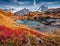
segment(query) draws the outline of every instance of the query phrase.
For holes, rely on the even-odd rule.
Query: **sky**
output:
[[[8,9],[6,8],[10,9],[8,8],[13,8],[19,10],[24,9],[22,8],[26,8],[32,11],[35,10],[37,10],[41,5],[45,5],[49,7],[47,8],[55,8],[59,7],[60,9],[60,0],[0,0],[0,8],[4,9],[2,8],[6,9],[4,8]]]

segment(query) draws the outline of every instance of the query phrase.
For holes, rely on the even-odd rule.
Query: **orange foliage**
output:
[[[22,45],[26,46],[23,44],[26,44],[28,41],[28,37],[26,36],[32,35],[36,37],[34,41],[33,41],[36,46],[38,46],[38,44],[36,45],[37,42],[35,42],[36,38],[42,38],[42,43],[43,43],[42,46],[44,46],[48,45],[47,42],[49,42],[51,46],[56,45],[58,46],[58,43],[60,46],[59,42],[60,44],[60,42],[57,41],[60,40],[59,37],[54,37],[56,38],[55,40],[53,36],[53,39],[50,35],[42,33],[43,32],[39,32],[35,30],[33,30],[24,25],[18,24],[20,25],[17,24],[7,16],[6,17],[6,13],[2,12],[0,12],[0,42],[4,44],[3,46],[6,46],[4,45],[8,46],[7,45],[8,42],[10,45],[11,46],[11,44],[10,44],[11,42],[13,46],[17,46],[22,42],[18,40],[21,40],[21,38],[23,43],[25,43],[20,45],[22,46]],[[49,40],[54,40],[52,41]],[[32,41],[31,39],[30,41]],[[33,38],[34,38],[34,37],[33,36]],[[58,39],[57,40],[57,38],[58,38]],[[13,40],[12,41],[12,39],[13,39]],[[11,41],[9,41],[9,40],[10,40]],[[41,42],[41,41],[40,40],[40,42]],[[43,41],[44,41],[45,42],[43,42]],[[13,44],[14,44],[15,45],[13,45]],[[31,45],[32,45],[32,44],[31,43]],[[39,46],[40,46],[40,45],[39,44]]]
[[[19,25],[17,24],[7,16],[3,15],[4,14],[0,14],[0,25],[3,25],[10,28],[18,30],[22,29],[23,31],[27,31],[31,33],[32,34],[37,35],[35,36],[39,35],[39,34],[44,36],[44,34],[43,33],[39,33],[39,32],[31,29],[24,25],[20,24]]]
[[[0,9],[0,14],[2,14],[6,16],[12,16],[14,15],[10,12],[7,12]]]

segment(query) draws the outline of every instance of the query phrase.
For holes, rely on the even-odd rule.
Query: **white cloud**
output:
[[[35,7],[37,7],[36,0],[34,0],[34,2],[33,3]]]
[[[44,5],[49,4],[54,4],[59,2],[41,2],[39,4],[43,5],[46,4]]]
[[[60,6],[51,6],[53,7],[48,7],[51,8],[60,8]]]
[[[12,0],[10,1],[18,4],[29,4],[31,2],[27,1],[20,1],[16,0]]]
[[[12,5],[2,5],[5,7],[2,9],[11,9],[11,8],[15,9],[14,12],[15,12],[24,8],[25,7],[19,7],[21,6],[17,7]]]
[[[31,2],[25,1],[26,2],[19,1],[18,4],[29,4]]]

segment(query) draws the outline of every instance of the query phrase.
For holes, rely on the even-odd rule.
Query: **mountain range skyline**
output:
[[[49,7],[47,8],[60,8],[59,4],[60,6],[60,0],[0,0],[0,8],[13,8],[19,10],[20,10],[24,8],[26,8],[32,11],[36,10],[37,9],[42,5],[45,5]]]

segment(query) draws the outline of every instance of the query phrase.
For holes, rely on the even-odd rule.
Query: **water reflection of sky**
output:
[[[16,23],[19,24],[31,25],[40,25],[40,23],[36,21],[32,21],[26,20],[24,21],[20,20],[16,20]]]

